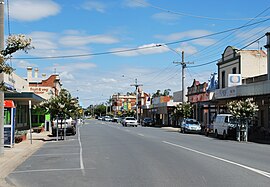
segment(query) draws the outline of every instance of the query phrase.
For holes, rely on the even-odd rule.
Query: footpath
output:
[[[27,140],[25,140],[19,143],[16,143],[13,148],[4,148],[4,154],[0,156],[0,187],[10,187],[13,185],[8,184],[5,178],[22,163],[30,156],[40,148],[46,141],[51,139],[48,135],[51,133],[47,131],[43,131],[45,132],[36,133],[32,133],[32,143],[31,145],[30,137],[30,133],[27,134]]]

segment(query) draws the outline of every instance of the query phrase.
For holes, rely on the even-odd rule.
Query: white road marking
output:
[[[138,135],[144,137],[144,134],[138,133]]]
[[[41,154],[31,155],[33,156],[40,157],[44,157],[49,156],[47,157],[52,156],[64,156],[73,155],[77,155],[80,153],[60,153],[58,154]]]
[[[80,168],[66,168],[64,169],[48,169],[32,170],[28,170],[14,171],[10,173],[13,174],[17,174],[24,173],[39,172],[47,172],[62,171],[79,171],[82,169]],[[94,170],[97,168],[86,168],[84,169],[90,170]]]
[[[85,176],[85,173],[83,160],[82,151],[82,147],[80,135],[80,129],[81,125],[78,129],[78,138],[80,149],[80,166],[83,176]]]
[[[268,178],[270,178],[270,173],[268,172],[253,168],[242,164],[236,163],[236,162],[225,159],[209,154],[202,152],[186,147],[180,145],[165,141],[162,141],[163,143],[171,145],[177,147],[199,154],[218,160],[228,163],[238,166],[243,168],[254,172],[264,176]]]
[[[10,172],[13,174],[24,173],[39,172],[46,172],[61,171],[72,171],[81,170],[81,168],[68,168],[64,169],[48,169],[34,170],[28,170],[18,171]]]

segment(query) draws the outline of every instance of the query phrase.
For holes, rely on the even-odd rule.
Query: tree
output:
[[[65,118],[70,118],[68,117],[74,118],[74,119],[82,116],[82,109],[79,105],[78,100],[77,98],[72,98],[70,93],[65,89],[62,89],[59,94],[58,96],[53,97],[48,100],[44,101],[37,105],[36,104],[34,109],[41,109],[45,110],[50,113],[53,119],[55,119],[58,117],[57,116]]]
[[[155,92],[152,96],[153,98],[156,97],[160,97],[161,96],[161,92],[160,94],[161,90],[157,90],[156,93]]]
[[[163,96],[169,96],[171,89],[165,89],[163,93]]]
[[[239,123],[237,135],[238,142],[239,141],[242,139],[245,141],[247,141],[248,127],[248,120],[252,118],[255,115],[258,110],[258,106],[254,101],[253,103],[251,98],[247,98],[246,100],[230,101],[232,102],[227,103],[227,106],[229,111],[232,115],[238,119]],[[245,131],[245,132],[246,133],[241,135],[240,130]]]
[[[101,116],[106,114],[106,106],[102,104],[95,106],[94,110],[94,114],[98,116]]]
[[[6,45],[5,49],[1,50],[0,57],[0,73],[2,73],[11,74],[14,70],[13,68],[6,63],[6,61],[12,57],[11,55],[16,52],[20,50],[21,50],[27,53],[28,51],[29,50],[34,48],[35,47],[31,46],[31,38],[26,38],[26,36],[21,34],[17,35],[9,35],[6,41]],[[5,91],[6,91],[6,88],[3,80],[1,80],[0,85],[0,90]]]
[[[176,107],[173,113],[173,116],[175,119],[177,121],[182,118],[187,118],[191,117],[192,111],[192,107],[190,103],[188,102],[183,102],[185,103],[181,103],[177,105],[176,106]]]

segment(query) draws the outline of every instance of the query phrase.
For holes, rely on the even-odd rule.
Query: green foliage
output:
[[[106,113],[106,106],[102,104],[95,106],[94,110],[94,114],[100,116],[101,115],[105,115]]]
[[[181,103],[177,105],[175,109],[173,115],[175,116],[173,117],[180,118],[178,117],[187,118],[191,117],[192,111],[192,107],[190,103],[186,102],[182,103]]]
[[[70,93],[65,89],[62,89],[59,94],[58,96],[53,97],[46,101],[41,102],[40,104],[36,105],[34,109],[37,110],[44,110],[48,111],[51,115],[54,120],[57,116],[67,117],[66,118],[70,117],[74,118],[83,116],[82,115],[82,112],[81,114],[82,109],[79,105],[77,98],[72,98]]]

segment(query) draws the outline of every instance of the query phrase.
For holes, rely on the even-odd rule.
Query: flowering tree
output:
[[[245,119],[253,117],[258,110],[258,106],[254,103],[256,102],[252,102],[252,99],[249,98],[245,100],[233,101],[229,102],[227,105],[230,113],[237,118],[240,118]]]
[[[240,142],[240,139],[244,139],[244,141],[247,141],[247,131],[248,129],[247,120],[253,117],[258,110],[258,105],[254,104],[256,103],[251,101],[253,100],[249,98],[245,99],[247,100],[232,101],[227,104],[228,109],[231,114],[238,119],[240,127],[239,127],[240,129],[243,128],[245,129],[245,133],[244,137],[241,137],[240,132],[239,130],[238,132],[237,138]]]
[[[176,106],[176,107],[173,112],[173,116],[176,120],[177,121],[182,118],[187,118],[191,116],[192,110],[192,105],[188,102],[183,102],[185,103],[181,103],[177,105]]]
[[[70,93],[65,89],[62,89],[59,94],[58,96],[53,97],[48,100],[42,102],[34,107],[35,110],[44,110],[50,113],[53,119],[54,117],[54,119],[58,116],[60,116],[65,117],[63,116],[75,118],[80,116],[82,115],[80,111],[82,110],[80,106],[79,105],[77,98],[72,98]]]
[[[22,34],[18,34],[20,35],[11,35],[7,38],[6,43],[6,47],[0,53],[0,73],[2,73],[11,74],[14,70],[12,67],[5,63],[9,58],[11,58],[11,55],[17,51],[21,50],[27,53],[27,51],[35,47],[31,46],[31,38],[26,38],[26,36]],[[0,89],[2,90],[6,90],[3,80],[0,84]]]

